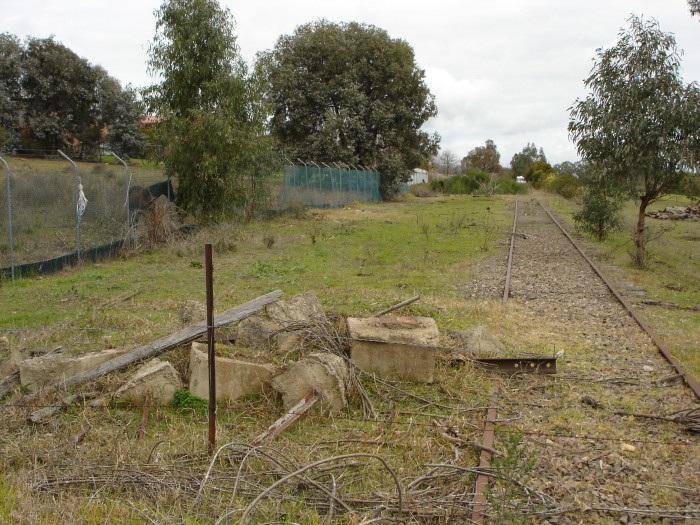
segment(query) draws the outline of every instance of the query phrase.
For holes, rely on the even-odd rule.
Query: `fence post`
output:
[[[12,216],[11,193],[10,169],[8,164],[2,156],[0,156],[0,161],[4,164],[6,172],[6,182],[7,202],[8,224],[8,230],[9,252],[10,258],[11,280],[15,280],[14,265],[13,236]]]
[[[131,216],[129,200],[130,176],[128,166],[124,160],[123,160],[112,151],[109,153],[119,162],[124,166],[125,170],[126,194],[125,204],[126,214],[126,219],[127,231],[131,231]],[[167,198],[170,198],[169,194]]]
[[[73,167],[74,175],[74,191],[76,211],[76,245],[77,261],[80,262],[81,258],[81,252],[80,225],[80,221],[81,217],[77,210],[77,206],[79,201],[79,185],[80,183],[78,174],[78,170],[77,166],[73,160],[60,150],[57,150],[60,155],[71,163]]]

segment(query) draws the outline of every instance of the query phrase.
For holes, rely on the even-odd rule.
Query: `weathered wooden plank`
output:
[[[94,380],[109,373],[125,368],[143,360],[157,356],[171,349],[195,340],[207,331],[206,320],[159,339],[113,359],[91,369],[68,378],[64,381],[49,388],[52,390],[65,389]],[[241,320],[257,312],[269,304],[277,300],[283,295],[282,291],[277,290],[237,306],[214,317],[214,327],[220,327]],[[29,398],[33,398],[35,394]]]

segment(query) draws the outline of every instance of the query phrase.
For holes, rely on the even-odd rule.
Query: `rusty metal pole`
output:
[[[215,364],[215,345],[213,301],[213,277],[212,244],[205,244],[206,298],[207,320],[208,356],[208,370],[209,390],[208,413],[208,451],[210,455],[214,453],[216,442],[216,387]]]

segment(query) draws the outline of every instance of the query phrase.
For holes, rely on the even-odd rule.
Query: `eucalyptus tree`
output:
[[[640,266],[645,264],[645,212],[650,203],[675,190],[683,179],[685,170],[700,161],[700,91],[696,83],[684,84],[680,75],[680,54],[673,35],[662,31],[656,21],[631,16],[630,28],[621,30],[616,45],[608,49],[599,49],[591,72],[584,85],[592,91],[584,100],[576,100],[570,111],[569,133],[583,159],[594,164],[604,176],[613,180],[608,186],[620,187],[639,202],[635,235],[635,262]]]
[[[500,154],[493,140],[487,139],[484,146],[480,146],[472,149],[462,161],[462,170],[471,167],[487,173],[499,173],[502,169],[500,163]]]
[[[233,17],[228,9],[222,9],[216,0],[167,0],[156,11],[156,33],[149,50],[149,71],[160,77],[160,83],[151,86],[143,92],[150,111],[161,118],[156,127],[156,138],[163,146],[166,173],[178,180],[178,204],[186,211],[205,221],[215,221],[245,209],[249,217],[263,192],[262,178],[270,172],[273,156],[270,139],[265,134],[265,118],[253,82],[249,82],[246,65],[240,55],[235,36]]]
[[[424,123],[437,114],[434,98],[424,81],[424,71],[416,65],[413,49],[407,42],[390,37],[385,30],[371,25],[356,23],[332,23],[325,20],[319,20],[296,28],[293,34],[280,36],[273,50],[259,54],[257,65],[258,75],[265,81],[267,100],[271,107],[271,132],[290,157],[314,160],[318,162],[339,162],[350,164],[375,165],[382,174],[382,194],[392,196],[408,178],[412,169],[424,163],[438,152],[439,136],[420,130]]]
[[[511,160],[510,164],[513,171],[513,176],[516,177],[520,176],[525,177],[530,169],[533,163],[537,161],[547,162],[546,157],[542,148],[538,150],[534,143],[528,143],[521,152],[514,154]]]

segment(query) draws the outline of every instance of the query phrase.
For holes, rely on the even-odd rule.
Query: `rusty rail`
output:
[[[517,220],[518,208],[518,202],[516,199],[515,204],[514,218],[511,237],[510,244],[505,283],[502,304],[505,305],[508,299],[510,291],[510,284],[512,264],[512,259],[514,247],[514,241],[515,237]]]
[[[674,368],[699,400],[700,400],[700,386],[692,377],[682,365],[670,352],[659,338],[640,317],[631,306],[615,288],[598,267],[581,248],[545,206],[537,199],[538,203],[577,250],[601,279],[615,297],[637,323],[644,332],[650,337],[657,347],[662,355]]]

